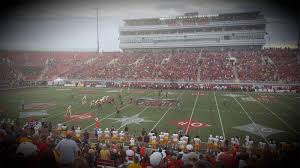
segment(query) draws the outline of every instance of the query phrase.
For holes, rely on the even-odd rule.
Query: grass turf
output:
[[[6,111],[5,116],[2,111],[1,117],[10,118],[14,118],[18,117],[21,111],[21,102],[24,100],[25,104],[38,103],[51,103],[56,104],[45,109],[50,115],[44,118],[47,121],[51,121],[54,126],[59,122],[64,122],[67,126],[78,125],[82,128],[92,132],[94,128],[95,122],[94,117],[88,119],[64,121],[65,109],[70,103],[72,106],[72,115],[89,112],[100,119],[100,125],[102,129],[113,126],[119,130],[124,130],[124,122],[117,122],[121,118],[130,117],[139,114],[136,118],[129,120],[137,122],[128,124],[130,134],[139,134],[144,127],[148,132],[155,128],[158,132],[167,130],[171,133],[181,129],[193,137],[197,135],[205,142],[210,134],[214,135],[225,136],[227,139],[236,136],[244,137],[246,135],[250,135],[252,139],[264,141],[272,138],[278,141],[286,141],[290,142],[299,140],[299,133],[300,125],[298,124],[300,117],[299,109],[300,95],[284,93],[279,94],[271,93],[252,93],[240,92],[218,91],[199,91],[203,94],[196,95],[197,91],[187,90],[169,90],[168,99],[176,99],[181,103],[181,107],[152,107],[140,106],[128,103],[130,97],[135,99],[140,98],[158,98],[158,90],[123,89],[122,94],[124,105],[121,106],[118,96],[120,88],[86,88],[46,87],[44,88],[33,88],[9,90],[0,92],[0,109]],[[100,112],[96,107],[91,109],[88,103],[93,99],[100,98],[106,95],[115,96],[115,102],[121,109],[120,114],[117,114],[114,106],[110,104],[105,104]],[[256,134],[251,133],[251,127],[247,131],[233,128],[253,123],[266,127],[260,129],[258,125],[253,125],[252,131],[256,132]],[[87,106],[81,106],[81,98],[87,94]],[[270,128],[283,131],[273,134],[267,136],[267,133],[275,133]],[[27,109],[26,111],[41,111],[39,110]],[[90,93],[82,93],[85,91],[90,91]]]

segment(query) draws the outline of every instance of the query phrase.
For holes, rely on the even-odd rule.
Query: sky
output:
[[[162,0],[69,0],[46,0],[48,1],[40,0],[35,2],[25,3],[17,3],[2,12],[2,16],[0,20],[0,50],[28,50],[71,51],[95,51],[97,47],[96,28],[96,8],[99,8],[99,26],[100,48],[104,51],[119,51],[119,26],[123,24],[122,20],[127,19],[162,17],[175,16],[182,15],[187,12],[197,12],[204,15],[232,12],[239,12],[256,10],[260,10],[265,16],[267,20],[267,31],[269,35],[266,46],[274,46],[279,44],[290,45],[296,45],[299,35],[299,23],[294,16],[285,9],[284,11],[280,5],[270,5],[270,3],[253,0],[244,0],[240,1],[236,0]]]

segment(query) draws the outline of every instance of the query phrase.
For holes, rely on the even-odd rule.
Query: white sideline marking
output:
[[[189,120],[187,128],[185,134],[187,134],[191,120],[192,119],[195,108],[199,95],[197,95],[197,97],[195,101],[193,109]]]
[[[269,143],[265,137],[257,127],[254,121],[248,113],[240,103],[240,102],[237,101],[235,97],[232,97],[240,106],[249,119],[252,123],[252,124],[258,131],[268,145],[269,145]]]
[[[294,128],[287,124],[288,123],[284,121],[284,120],[271,110],[258,100],[256,101],[268,111],[272,114],[278,119],[288,128],[294,132],[294,133],[298,135],[298,133]],[[246,93],[251,97],[252,97],[247,91]]]
[[[171,108],[172,107],[169,107],[164,114],[160,119],[149,132],[149,133],[156,128],[156,127],[164,117],[169,111]],[[183,92],[178,96],[176,100],[178,100],[181,96],[182,98],[182,96],[185,91]]]
[[[214,97],[217,109],[217,111],[218,113],[221,126],[224,139],[225,141],[226,137],[225,139],[225,134],[223,125],[222,120],[221,118],[219,109],[218,104],[215,93],[215,90],[214,92]]]

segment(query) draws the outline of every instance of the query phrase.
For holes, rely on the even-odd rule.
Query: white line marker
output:
[[[258,129],[254,121],[248,113],[241,104],[241,103],[237,101],[235,97],[232,97],[240,106],[249,119],[252,123],[252,124],[257,130],[261,136],[262,138],[263,136],[263,138],[268,145],[269,145],[269,143],[265,137],[261,132],[260,129]]]
[[[257,102],[262,106],[268,111],[272,114],[278,119],[288,128],[293,131],[297,136],[298,134],[298,132],[284,121],[284,120],[271,110],[258,100],[255,102]],[[246,92],[249,96],[253,98],[248,92]]]
[[[171,108],[170,106],[163,115],[157,122],[149,132],[150,132],[156,128],[156,127],[164,117],[169,111]]]
[[[197,98],[196,98],[192,112],[189,120],[187,128],[185,134],[187,134],[187,131],[188,133],[190,123],[193,116],[194,110],[195,110],[195,106],[196,106],[199,95],[197,93]]]
[[[222,120],[221,118],[219,109],[218,104],[215,93],[215,90],[214,92],[214,97],[217,109],[217,111],[218,113],[221,126],[224,139],[225,141],[226,137],[225,139],[225,134],[223,125]]]
[[[171,108],[172,107],[169,107],[164,114],[154,126],[149,132],[149,133],[156,128],[156,127],[164,117],[169,111]],[[181,95],[178,96],[176,100],[178,100],[181,96],[182,98],[182,96],[185,92],[185,91],[179,94]]]

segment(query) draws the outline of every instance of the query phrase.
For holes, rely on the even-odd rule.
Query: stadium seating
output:
[[[95,79],[114,80],[118,79],[127,80],[151,80],[155,81],[159,80],[186,81],[229,81],[238,80],[247,82],[251,81],[256,82],[266,81],[271,82],[283,82],[287,83],[300,81],[300,67],[297,63],[297,51],[290,49],[282,49],[270,48],[255,51],[251,50],[231,51],[208,51],[173,53],[127,53],[109,52],[100,54],[89,52],[76,52],[78,53],[67,52],[47,53],[49,52],[7,53],[0,53],[0,55],[4,60],[2,68],[1,80],[8,80],[8,78],[14,78],[17,76],[21,76],[23,80],[52,80],[58,77],[63,77],[69,79]],[[9,63],[5,62],[9,58]],[[12,73],[14,75],[7,75]]]

